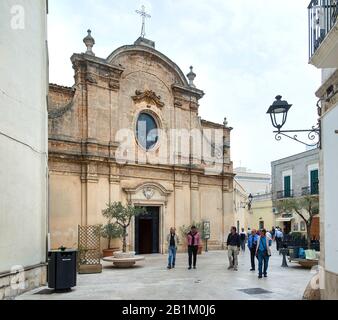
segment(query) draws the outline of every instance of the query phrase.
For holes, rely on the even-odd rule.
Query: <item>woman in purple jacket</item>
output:
[[[187,236],[188,250],[189,264],[189,268],[187,269],[191,270],[193,265],[194,270],[195,269],[196,269],[197,256],[199,244],[200,244],[200,235],[196,227],[194,226],[192,226],[190,231]]]

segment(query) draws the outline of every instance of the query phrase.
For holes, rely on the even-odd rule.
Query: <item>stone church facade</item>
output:
[[[224,239],[235,219],[233,214],[233,167],[230,157],[230,134],[232,129],[226,124],[218,124],[203,120],[199,116],[199,102],[205,93],[194,86],[195,75],[191,69],[187,79],[179,67],[163,54],[156,50],[154,42],[140,37],[134,44],[121,47],[114,51],[107,59],[96,57],[92,49],[95,42],[89,31],[84,41],[87,47],[87,53],[75,54],[71,57],[74,70],[75,85],[70,88],[51,84],[49,92],[49,197],[51,248],[62,246],[73,247],[77,245],[77,225],[93,225],[105,222],[101,213],[108,203],[118,201],[146,207],[148,215],[133,220],[128,233],[129,249],[142,253],[164,253],[166,249],[166,235],[171,227],[187,226],[193,222],[210,221],[211,237],[208,243],[209,249],[221,249]],[[209,150],[208,155],[199,157],[202,151]],[[201,147],[198,152],[191,151],[193,146]],[[214,138],[221,133],[221,139]],[[196,135],[192,139],[191,131]]]

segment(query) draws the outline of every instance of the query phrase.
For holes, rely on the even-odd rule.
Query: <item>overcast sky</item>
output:
[[[270,162],[305,150],[305,146],[284,138],[279,142],[275,141],[271,122],[266,112],[277,94],[281,94],[289,103],[293,104],[285,129],[307,129],[316,124],[316,98],[314,93],[320,85],[320,71],[308,64],[308,34],[307,7],[309,0],[151,0],[50,0],[49,24],[50,82],[69,86],[73,85],[73,71],[70,58],[73,53],[80,53],[86,51],[82,40],[86,35],[86,29],[91,28],[96,44],[93,50],[97,56],[105,58],[113,51],[120,46],[133,43],[140,36],[141,18],[134,12],[144,4],[152,17],[146,24],[146,37],[156,42],[156,48],[178,64],[186,75],[189,71],[189,66],[193,65],[197,77],[194,83],[207,94],[200,102],[200,114],[203,119],[221,123],[226,116],[232,128],[232,157],[235,167],[241,165],[258,172],[270,173]]]

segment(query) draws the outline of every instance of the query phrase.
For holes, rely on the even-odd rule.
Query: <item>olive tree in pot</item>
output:
[[[108,240],[108,247],[107,249],[103,249],[103,257],[109,257],[113,256],[114,252],[119,251],[119,247],[112,247],[112,240],[114,239],[121,238],[122,232],[122,228],[118,225],[116,223],[112,223],[110,219],[109,222],[105,225],[101,225],[99,229],[100,236]]]
[[[141,214],[145,214],[146,212],[145,208],[137,207],[130,205],[125,206],[120,202],[116,202],[109,204],[105,210],[103,210],[103,215],[107,218],[112,220],[110,221],[115,221],[115,224],[121,228],[121,232],[120,236],[122,239],[122,252],[115,252],[113,257],[131,257],[135,255],[135,252],[127,252],[127,238],[128,234],[127,232],[128,228],[131,224],[132,218],[136,217]]]

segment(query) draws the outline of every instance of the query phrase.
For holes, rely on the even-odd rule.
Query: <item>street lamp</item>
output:
[[[300,130],[281,130],[284,125],[285,125],[289,111],[293,104],[289,104],[287,101],[283,100],[281,95],[277,95],[273,104],[269,108],[267,112],[270,116],[273,127],[277,129],[277,131],[274,131],[276,140],[279,141],[282,139],[282,135],[310,147],[316,147],[314,146],[320,147],[321,141],[321,125],[319,119],[317,126],[313,126],[312,129]],[[299,139],[297,134],[291,136],[286,133],[302,133],[303,132],[308,133],[308,139],[315,142],[310,144],[300,140]],[[320,99],[317,104],[318,114],[320,117],[321,109],[319,105]]]
[[[272,124],[280,133],[280,130],[284,125],[286,123],[288,112],[292,105],[288,104],[287,101],[281,100],[282,96],[278,95],[277,97],[276,95],[276,100],[269,108],[267,112],[269,114],[270,114]]]
[[[252,205],[253,197],[254,196],[250,193],[248,197],[248,201],[249,199],[248,204],[248,209],[250,212]]]

